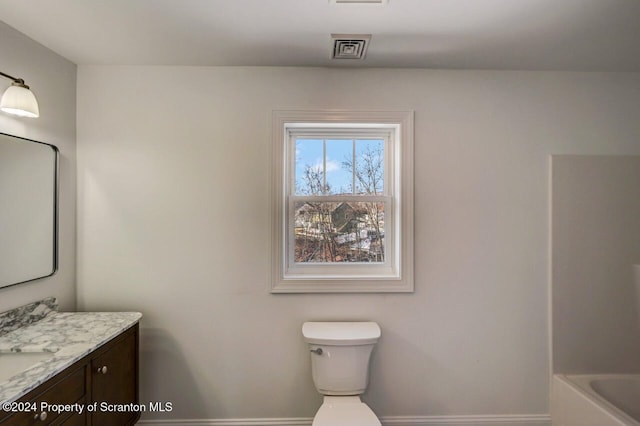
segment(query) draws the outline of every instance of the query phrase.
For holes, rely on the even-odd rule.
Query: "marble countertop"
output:
[[[53,311],[37,321],[17,328],[0,336],[0,357],[7,352],[51,352],[53,356],[37,363],[27,370],[18,373],[0,384],[0,403],[15,401],[44,382],[137,323],[143,315],[136,312],[57,312]]]

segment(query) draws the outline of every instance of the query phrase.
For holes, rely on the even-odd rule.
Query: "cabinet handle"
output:
[[[45,421],[47,417],[47,412],[44,411],[39,414],[36,413],[34,416],[34,420],[38,420]]]
[[[108,370],[107,366],[97,367],[97,373],[102,374],[107,374]]]

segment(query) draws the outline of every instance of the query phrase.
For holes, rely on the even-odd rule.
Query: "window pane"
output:
[[[345,140],[329,139],[326,142],[326,167],[327,189],[328,193],[334,195],[349,194],[353,194],[353,175],[352,171],[353,159],[353,140],[349,139]]]
[[[319,195],[323,194],[324,182],[323,157],[323,139],[296,139],[295,144],[295,195]]]
[[[384,244],[384,203],[378,202],[296,202],[294,208],[295,245],[294,254],[295,263],[379,262],[384,262],[385,255]]]
[[[379,138],[374,140],[356,140],[356,192],[359,194],[383,194],[384,188],[384,141]]]

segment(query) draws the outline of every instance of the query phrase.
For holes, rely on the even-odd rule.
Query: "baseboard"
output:
[[[473,426],[477,425],[488,426],[551,426],[551,419],[549,415],[460,415],[458,416],[387,416],[380,419],[384,426],[408,425],[417,426],[433,426],[444,425]]]
[[[417,426],[436,426],[441,425],[474,426],[478,425],[487,426],[551,426],[551,419],[549,415],[465,415],[461,416],[387,416],[380,419],[384,426],[408,425]],[[311,426],[313,418],[252,418],[250,419],[198,419],[190,420],[182,419],[160,420],[141,420],[137,425],[172,426],[289,426]]]
[[[142,420],[136,423],[136,425],[172,426],[260,426],[311,426],[313,418],[251,418],[249,419],[198,419],[190,420],[182,419],[160,420]]]

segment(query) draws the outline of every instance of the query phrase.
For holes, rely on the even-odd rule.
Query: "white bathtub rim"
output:
[[[627,379],[631,377],[640,380],[640,374],[623,374],[617,373],[615,374],[556,374],[557,377],[579,394],[591,402],[600,409],[604,411],[608,414],[614,417],[619,421],[630,426],[640,426],[640,422],[636,420],[600,395],[591,387],[590,382],[594,380],[619,379],[623,378]]]

